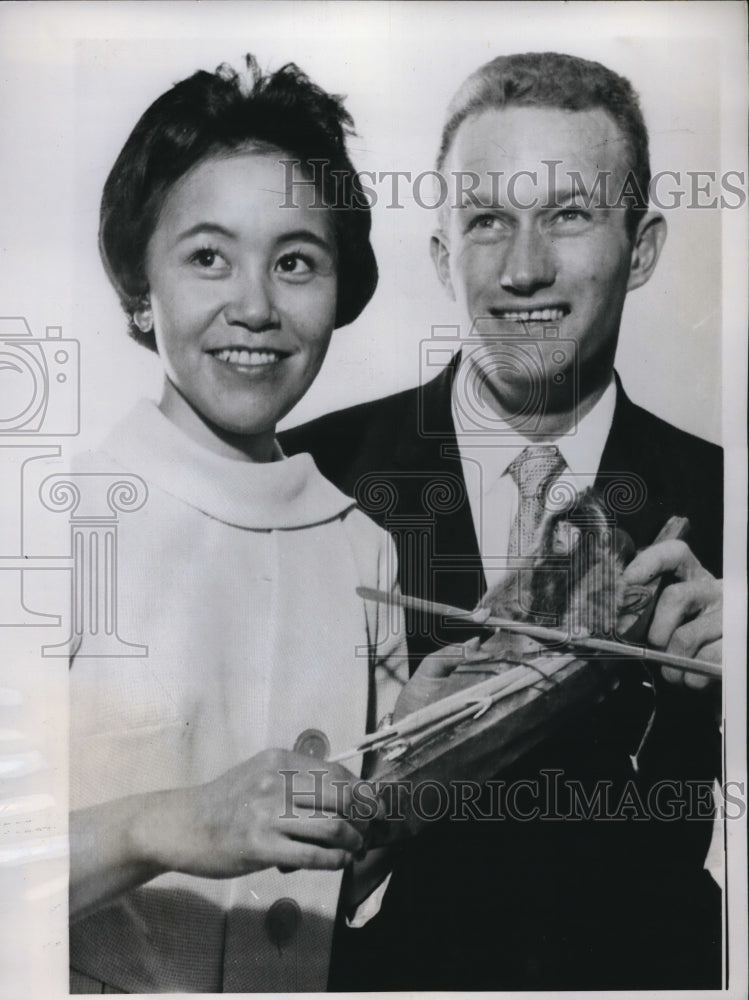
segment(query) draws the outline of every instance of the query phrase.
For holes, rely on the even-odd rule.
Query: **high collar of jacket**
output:
[[[101,448],[121,467],[140,476],[148,483],[215,519],[231,525],[262,530],[302,528],[334,519],[353,506],[354,501],[342,493],[321,475],[309,453],[266,463],[246,462],[227,458],[212,452],[199,445],[167,419],[152,401],[142,400],[129,415],[111,431]]]

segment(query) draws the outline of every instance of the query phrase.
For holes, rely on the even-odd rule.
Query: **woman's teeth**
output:
[[[521,322],[557,322],[562,320],[565,315],[565,310],[558,308],[547,308],[547,309],[527,311],[500,311],[498,314],[499,318],[503,320]]]
[[[280,360],[281,356],[278,352],[270,350],[227,349],[224,349],[212,352],[217,359],[223,362],[237,365],[250,366],[258,366],[273,363]]]

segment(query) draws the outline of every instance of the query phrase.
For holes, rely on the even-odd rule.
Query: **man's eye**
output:
[[[470,227],[472,229],[491,229],[498,228],[500,224],[500,220],[493,216],[487,216],[480,216],[476,218],[471,222]]]
[[[487,242],[493,242],[503,237],[508,231],[508,225],[507,221],[496,215],[485,214],[477,216],[469,221],[465,231],[468,238],[480,243]]]
[[[291,275],[299,276],[311,273],[313,269],[312,262],[308,257],[298,253],[293,253],[289,254],[285,254],[278,259],[277,267],[280,272]]]
[[[560,211],[557,216],[558,221],[565,223],[585,222],[590,218],[589,214],[585,211],[581,209],[575,209],[571,208]]]

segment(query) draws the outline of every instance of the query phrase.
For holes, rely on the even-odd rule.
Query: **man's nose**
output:
[[[529,227],[520,229],[515,232],[502,262],[500,281],[503,288],[519,295],[530,295],[538,290],[552,285],[556,277],[556,266],[552,247],[547,237],[533,228]]]
[[[273,290],[272,278],[258,269],[239,271],[231,287],[231,293],[224,311],[228,324],[243,326],[254,332],[278,327],[280,323]]]

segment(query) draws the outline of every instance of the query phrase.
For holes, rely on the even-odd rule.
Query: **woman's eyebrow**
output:
[[[236,240],[240,237],[236,232],[217,223],[207,222],[200,222],[178,233],[175,238],[175,245],[196,235],[209,234],[220,235],[228,239]],[[310,230],[302,228],[285,232],[279,235],[276,240],[277,245],[289,242],[300,241],[312,243],[329,253],[333,253],[333,247],[330,241]]]
[[[310,230],[304,228],[285,232],[277,238],[276,243],[281,244],[289,242],[298,241],[310,242],[330,253],[333,249],[330,241],[318,234]]]
[[[205,233],[221,235],[229,239],[236,239],[236,233],[217,223],[205,222],[200,222],[178,233],[175,238],[175,243],[178,243],[197,235]]]

